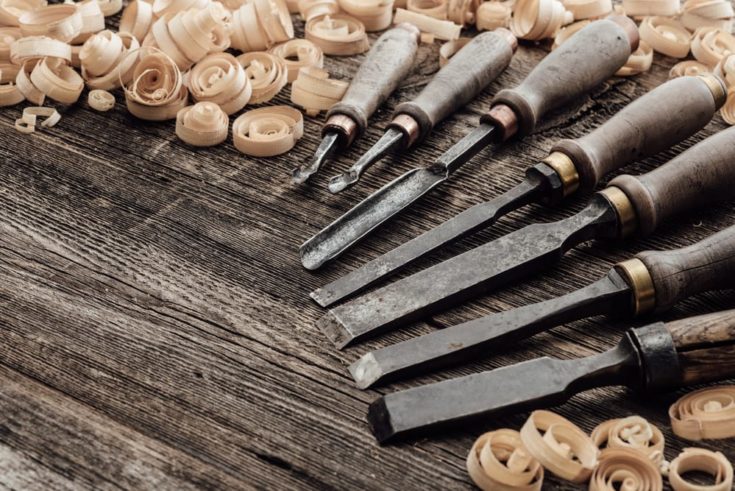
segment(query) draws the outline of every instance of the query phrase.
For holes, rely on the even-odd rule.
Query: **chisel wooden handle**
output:
[[[666,251],[648,251],[640,253],[636,257],[641,260],[646,267],[651,278],[655,295],[655,311],[667,310],[677,302],[698,293],[715,290],[735,288],[735,226],[731,226],[701,241],[684,248]]]
[[[396,109],[396,115],[407,114],[419,125],[417,138],[410,138],[409,144],[412,144],[424,138],[436,124],[463,106],[474,98],[495,79],[509,64],[517,44],[514,36],[505,28],[483,33],[475,37],[452,57],[414,100],[400,104]]]
[[[407,24],[401,24],[382,34],[375,42],[356,74],[343,98],[328,111],[327,117],[338,115],[345,115],[352,119],[358,127],[357,133],[361,134],[366,129],[368,120],[376,110],[390,95],[409,72],[415,59],[418,47],[419,32],[414,26]]]
[[[666,326],[671,334],[678,353],[683,385],[697,384],[722,380],[735,377],[735,310],[725,311],[688,318],[667,323]]]
[[[613,16],[606,19],[592,22],[547,56],[535,67],[518,87],[500,91],[493,100],[492,106],[506,105],[511,108],[517,120],[517,135],[523,136],[533,132],[539,119],[552,109],[559,107],[585,94],[611,76],[624,65],[632,51],[636,50],[639,41],[637,28],[632,20],[622,16]],[[494,124],[498,124],[492,111],[482,119]]]
[[[595,130],[581,138],[561,140],[552,148],[552,152],[561,152],[571,159],[579,175],[579,186],[584,191],[590,191],[595,188],[603,176],[629,163],[665,150],[689,137],[704,127],[712,118],[724,102],[724,89],[718,78],[711,74],[700,77],[682,77],[664,83],[631,103]]]
[[[620,188],[630,201],[637,217],[637,230],[644,235],[651,233],[659,223],[678,213],[733,197],[735,186],[735,127],[731,127],[705,139],[679,155],[664,165],[641,176],[621,175],[610,181],[610,186]]]

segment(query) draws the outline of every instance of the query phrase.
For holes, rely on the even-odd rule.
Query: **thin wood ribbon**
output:
[[[13,83],[17,76],[20,67],[13,65],[4,64],[0,63],[0,107],[12,106],[24,101],[25,97],[15,84]]]
[[[654,16],[660,16],[669,17],[677,15],[680,9],[680,0],[622,0],[622,7],[625,14],[631,17]]]
[[[153,12],[152,5],[144,0],[132,0],[124,10],[119,23],[119,32],[126,32],[131,34],[140,42],[142,42],[150,30],[153,23]]]
[[[304,39],[293,39],[271,48],[270,53],[278,57],[286,68],[288,75],[287,77],[289,82],[293,82],[297,77],[301,68],[308,67],[322,68],[324,60],[322,50],[311,41]]]
[[[703,27],[696,30],[691,39],[691,47],[692,55],[699,61],[706,65],[713,67],[717,65],[725,56],[735,52],[735,36],[718,28],[710,27]]]
[[[193,99],[198,102],[205,101],[215,103],[228,115],[234,114],[243,108],[250,100],[253,93],[253,88],[244,68],[235,57],[227,53],[210,54],[194,66],[188,75],[188,87]]]
[[[97,111],[104,112],[111,110],[115,104],[115,96],[106,90],[95,89],[90,91],[88,95],[88,103],[91,108]]]
[[[12,63],[17,65],[21,65],[27,61],[40,59],[45,57],[60,58],[71,63],[72,55],[72,50],[70,45],[62,41],[44,36],[29,36],[20,38],[13,42],[9,49],[9,58]]]
[[[47,5],[47,0],[0,0],[0,26],[19,27],[20,23],[19,19],[24,13],[31,12]]]
[[[408,0],[406,6],[406,10],[429,16],[441,20],[446,20],[447,16],[448,0]],[[488,4],[494,3],[496,2],[488,2]]]
[[[83,24],[82,16],[75,4],[56,4],[42,7],[35,10],[25,12],[18,19],[21,31],[24,36],[47,36],[65,42],[69,42],[80,34],[82,30]]]
[[[572,13],[566,10],[563,4],[556,0],[516,0],[513,9],[513,17],[510,24],[510,29],[517,38],[529,40],[539,40],[553,37],[560,28],[564,25],[570,24],[574,18]]]
[[[206,147],[216,145],[222,143],[227,137],[229,121],[227,114],[216,104],[211,102],[198,102],[197,104],[183,108],[177,113],[176,120],[176,134],[182,141],[193,146],[202,147]]]
[[[710,72],[710,68],[705,65],[704,64],[694,60],[686,60],[676,64],[670,69],[669,74],[670,79],[686,76],[695,76]]]
[[[243,66],[252,86],[251,103],[256,104],[269,101],[279,93],[287,83],[288,79],[288,74],[286,69],[280,59],[269,53],[259,52],[241,54],[236,60]]]
[[[591,476],[588,491],[661,491],[663,487],[663,481],[659,471],[652,461],[648,459],[641,453],[630,448],[607,448],[601,452],[598,465]]]
[[[657,16],[644,18],[639,27],[640,36],[641,40],[646,42],[655,51],[676,58],[683,58],[688,55],[690,48],[690,43],[691,37],[688,31],[677,21],[669,18]]]
[[[275,156],[289,151],[303,134],[303,117],[300,111],[287,106],[270,106],[245,112],[234,121],[232,129],[234,146],[244,154],[259,157]]]
[[[481,3],[476,12],[476,26],[478,30],[492,30],[499,27],[509,27],[512,14],[512,2],[508,1],[493,1]]]
[[[298,6],[299,12],[303,20],[307,21],[307,22],[313,19],[329,15],[329,16],[337,14],[342,10],[337,0],[298,0]]]
[[[106,90],[112,90],[118,88],[132,80],[133,72],[136,61],[136,56],[126,56],[129,52],[138,50],[140,44],[132,34],[123,32],[119,33],[114,33],[110,31],[102,31],[86,41],[79,54],[82,75],[89,87],[93,89]]]
[[[564,7],[573,14],[575,20],[579,20],[603,17],[613,11],[612,0],[563,0]]]
[[[669,414],[673,431],[679,437],[692,440],[730,438],[735,436],[735,385],[723,385],[692,392],[682,397],[670,407]]]
[[[431,33],[438,39],[450,41],[460,38],[461,26],[449,20],[440,20],[429,16],[399,8],[396,11],[393,21],[394,24],[399,24],[405,22],[415,25],[421,32]]]
[[[597,447],[605,446],[609,449],[632,449],[642,453],[659,466],[663,463],[665,440],[662,431],[640,416],[631,416],[626,418],[609,420],[598,425],[591,433],[591,438]]]
[[[65,104],[72,104],[78,100],[84,87],[84,82],[81,76],[63,60],[58,58],[42,58],[35,66],[30,75],[30,80],[34,87],[48,97],[58,102]]]
[[[393,6],[393,0],[339,0],[339,4],[342,10],[351,16],[359,20],[364,26],[366,31],[371,32],[383,30],[391,25]]]
[[[482,434],[474,443],[468,455],[466,463],[468,472],[474,483],[483,491],[540,491],[543,483],[544,469],[537,460],[532,457],[522,443],[520,434],[516,431],[507,429],[503,429]]]
[[[692,31],[702,27],[713,27],[718,28],[726,32],[731,32],[733,24],[733,19],[735,12],[731,1],[727,0],[687,0],[683,6],[683,12],[681,16],[681,22],[686,28]]]
[[[682,453],[672,461],[669,470],[669,481],[674,491],[733,491],[733,466],[722,453],[699,448],[685,448]],[[699,471],[707,473],[714,477],[715,483],[711,485],[696,485],[685,480],[681,475],[693,471]]]
[[[179,69],[172,59],[160,50],[149,48],[140,48],[140,52],[132,52],[125,55],[139,57],[133,68],[133,73],[130,81],[123,85],[128,110],[135,116],[143,120],[161,121],[175,118],[179,110],[186,106],[188,98],[188,93]]]
[[[446,65],[449,61],[452,56],[453,56],[459,51],[467,44],[471,41],[472,38],[462,37],[455,40],[447,42],[442,45],[439,50],[439,66],[442,67]]]
[[[305,30],[305,35],[307,39],[319,47],[323,53],[328,55],[347,56],[363,53],[369,49],[369,44],[364,26],[359,20],[347,15],[338,14],[336,15],[313,18],[306,23]]]
[[[329,78],[329,73],[324,70],[314,67],[305,67],[299,70],[298,78],[293,82],[291,90],[291,102],[305,109],[306,115],[315,116],[321,111],[325,111],[341,100],[350,83],[343,81]]]

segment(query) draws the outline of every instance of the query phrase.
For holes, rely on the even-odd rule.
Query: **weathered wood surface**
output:
[[[694,212],[664,225],[653,238],[586,245],[573,251],[558,267],[536,278],[344,352],[337,352],[314,326],[323,311],[309,300],[308,292],[477,202],[506,190],[560,138],[580,136],[664,79],[673,60],[657,57],[653,72],[630,79],[613,79],[543,123],[538,133],[497,151],[486,150],[453,177],[452,181],[316,275],[300,267],[297,246],[362,198],[412,166],[429,163],[474,125],[495,91],[520,82],[548,48],[522,46],[508,70],[483,95],[437,129],[421,148],[377,165],[358,187],[334,197],[325,190],[328,177],[343,170],[378,137],[396,103],[417,93],[438,67],[438,46],[421,46],[415,71],[379,114],[367,136],[306,186],[294,190],[287,179],[294,165],[308,158],[318,144],[319,119],[308,119],[305,135],[293,152],[278,158],[256,160],[239,155],[229,142],[209,150],[190,149],[175,139],[172,122],[157,124],[136,121],[118,104],[112,112],[100,115],[81,103],[67,109],[58,127],[27,136],[12,129],[21,107],[0,110],[0,489],[210,488],[313,489],[466,489],[470,485],[463,462],[474,438],[484,430],[501,426],[520,427],[524,414],[401,445],[378,448],[364,423],[367,406],[378,392],[355,390],[345,367],[368,349],[492,312],[545,299],[573,289],[604,273],[613,263],[646,249],[685,246],[735,222],[732,203]],[[568,357],[587,355],[612,346],[628,322],[597,318],[564,326],[478,363],[384,388],[380,392],[545,355]],[[622,389],[604,389],[579,396],[557,410],[589,430],[603,419],[639,413],[665,429],[669,458],[685,445],[669,432],[666,411],[676,394],[644,400]],[[559,210],[532,206],[503,219],[494,227],[437,256],[441,258],[532,222],[559,219],[582,208],[581,196]],[[730,291],[699,296],[677,306],[665,319],[735,307]],[[706,130],[666,153],[629,167],[628,172],[643,172],[724,126],[719,117]],[[328,66],[339,78],[349,78],[362,58],[328,59]],[[734,442],[704,443],[704,447],[720,449],[735,462]],[[550,478],[548,488],[578,489]],[[288,90],[276,100],[287,102]]]

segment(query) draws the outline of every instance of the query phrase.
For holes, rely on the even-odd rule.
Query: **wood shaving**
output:
[[[135,57],[127,57],[128,52],[139,48],[138,41],[131,34],[125,33],[118,34],[111,31],[104,31],[96,34],[86,41],[79,54],[82,75],[91,89],[111,90],[120,87],[132,79],[132,71],[135,61]]]
[[[625,14],[631,17],[654,16],[660,16],[669,17],[677,15],[680,9],[680,0],[622,0],[622,8]]]
[[[434,35],[430,33],[420,33],[419,39],[422,44],[432,44],[434,43],[436,39]]]
[[[269,48],[275,44],[284,42],[294,37],[293,24],[284,0],[252,0],[233,12],[230,26],[232,46],[236,49],[247,52],[254,51],[261,51]]]
[[[30,79],[30,73],[35,67],[39,60],[33,60],[24,63],[21,68],[17,73],[15,82],[17,88],[27,100],[35,104],[40,105],[45,101],[45,95],[41,90],[37,89]]]
[[[243,67],[234,56],[226,53],[218,53],[209,55],[195,65],[188,75],[188,87],[192,98],[196,101],[208,101],[216,104],[228,115],[238,112],[249,102],[253,92],[251,83]]]
[[[115,105],[115,98],[113,94],[105,90],[96,89],[89,92],[88,97],[88,103],[91,108],[97,111],[104,112],[111,110]]]
[[[714,67],[713,73],[723,80],[728,87],[735,85],[735,54],[731,54],[733,55],[728,55],[722,58],[718,64]]]
[[[583,28],[587,26],[591,21],[587,20],[582,20],[568,25],[560,29],[554,37],[554,41],[552,45],[552,50],[556,49],[569,39],[575,34]]]
[[[13,64],[20,65],[30,60],[36,60],[46,57],[60,58],[68,62],[72,61],[72,50],[70,45],[64,42],[44,36],[27,36],[19,39],[12,43],[10,47],[9,59]]]
[[[725,56],[735,52],[735,36],[718,28],[708,27],[703,27],[696,30],[692,36],[691,45],[691,49],[693,57],[706,65],[713,67],[717,65]]]
[[[21,117],[15,121],[15,129],[22,133],[29,134],[34,132],[38,123],[38,117],[46,118],[40,122],[40,127],[49,128],[54,126],[60,121],[61,116],[56,109],[47,107],[28,107],[24,109]]]
[[[476,12],[476,26],[478,30],[492,30],[499,27],[509,27],[512,14],[512,2],[508,1],[500,2],[494,1],[481,3]]]
[[[19,27],[20,23],[19,19],[22,14],[36,10],[47,5],[47,0],[0,0],[0,25],[4,26]]]
[[[178,112],[176,118],[176,134],[181,140],[190,145],[200,147],[208,147],[222,143],[227,137],[229,121],[227,114],[216,104],[211,102],[200,102],[192,106],[185,107]]]
[[[305,39],[293,39],[270,49],[270,53],[278,57],[284,65],[288,74],[288,81],[293,82],[297,77],[301,68],[308,67],[322,68],[324,60],[322,50],[312,42]]]
[[[640,416],[632,416],[627,418],[608,420],[599,425],[591,432],[591,438],[597,447],[605,446],[609,449],[632,449],[642,453],[659,466],[664,462],[664,447],[665,443],[663,434],[659,429]]]
[[[540,463],[532,457],[524,447],[519,432],[512,430],[503,429],[482,434],[474,443],[467,457],[467,470],[475,485],[484,491],[539,491],[543,485],[544,470]]]
[[[82,16],[76,6],[72,4],[57,4],[42,7],[32,11],[28,11],[22,14],[19,18],[20,28],[23,36],[46,36],[66,42],[69,42],[80,34],[83,26]]]
[[[603,17],[609,14],[613,11],[612,0],[562,0],[565,8],[573,14],[575,20],[591,19]]]
[[[103,13],[97,0],[85,0],[76,4],[79,12],[82,18],[82,25],[81,32],[70,42],[73,44],[80,44],[87,40],[92,35],[105,29],[105,18]]]
[[[303,117],[300,111],[287,106],[272,106],[251,110],[241,115],[234,121],[232,130],[233,134],[233,144],[238,150],[247,155],[259,157],[275,156],[289,151],[303,134]]]
[[[127,108],[135,116],[143,120],[161,121],[175,118],[179,110],[186,106],[188,93],[179,69],[172,59],[159,50],[151,48],[141,48],[139,53],[131,53],[126,56],[138,56],[133,69],[133,75],[128,83],[123,85]]]
[[[300,69],[298,77],[294,82],[291,89],[291,102],[305,109],[306,115],[315,116],[321,111],[325,111],[329,109],[336,103],[340,101],[349,86],[348,82],[329,78],[329,73],[321,69],[313,67],[307,67]]]
[[[123,0],[97,0],[99,4],[101,10],[104,16],[107,17],[115,15],[121,11],[123,7]]]
[[[656,466],[640,452],[629,448],[608,448],[601,452],[598,466],[592,474],[589,485],[589,491],[616,491],[620,490],[641,491],[661,491],[663,487],[662,477]]]
[[[22,37],[20,29],[15,27],[0,27],[0,62],[6,62],[11,60],[11,47],[16,41]]]
[[[522,442],[530,454],[543,465],[545,469],[562,478],[572,482],[579,483],[587,481],[598,463],[599,449],[587,435],[575,425],[566,419],[552,412],[540,410],[532,413],[520,432]]]
[[[269,101],[279,93],[288,82],[288,74],[286,68],[279,58],[269,53],[261,52],[254,52],[241,55],[236,59],[243,67],[252,87],[251,103],[256,104]]]
[[[405,22],[415,25],[420,31],[434,34],[437,39],[449,41],[460,38],[461,26],[454,23],[448,20],[441,20],[425,15],[403,9],[397,9],[393,20],[394,24],[399,24]]]
[[[480,2],[475,0],[448,0],[447,11],[447,19],[463,27],[469,24],[475,24],[475,13]]]
[[[651,68],[653,60],[653,48],[645,41],[641,40],[637,49],[629,57],[625,64],[614,74],[618,76],[632,76],[647,71]]]
[[[710,68],[700,62],[692,60],[687,60],[678,63],[672,67],[669,73],[669,79],[685,76],[695,76],[710,72]]]
[[[84,87],[84,81],[80,75],[62,59],[54,58],[44,58],[35,65],[30,74],[30,81],[36,89],[48,97],[58,102],[65,104],[73,104],[78,100]],[[26,93],[26,98],[31,99]]]
[[[472,38],[465,37],[461,37],[461,38],[451,41],[445,43],[440,47],[439,54],[439,63],[440,67],[444,66],[448,63],[450,58],[454,55],[467,44],[471,41]]]
[[[306,38],[322,49],[324,54],[331,55],[346,56],[358,54],[365,52],[370,48],[364,25],[358,20],[346,15],[338,14],[338,15],[313,18],[306,23],[305,30]]]
[[[387,28],[391,25],[393,6],[393,0],[339,0],[339,5],[344,12],[362,22],[366,31],[371,32],[380,31]]]
[[[183,54],[190,65],[199,61],[210,53],[223,51],[229,47],[230,39],[227,26],[230,18],[229,12],[219,2],[213,2],[203,9],[194,9],[181,12],[173,16],[167,24],[169,34],[177,49],[172,51]],[[163,46],[159,44],[159,48],[168,54],[167,48],[171,50],[171,46]]]
[[[16,86],[13,82],[17,76],[19,69],[19,67],[12,65],[4,65],[0,64],[0,107],[12,106],[24,101],[25,97],[21,91]]]
[[[574,18],[572,13],[566,10],[563,4],[556,0],[516,0],[513,9],[513,16],[510,25],[510,29],[517,38],[529,40],[540,40],[554,37],[557,31],[563,26],[571,23]]]
[[[169,15],[173,15],[177,13],[192,9],[196,9],[198,10],[206,8],[209,4],[211,0],[153,0],[152,5],[153,14],[157,19]]]
[[[699,448],[685,448],[682,453],[672,461],[669,471],[669,481],[674,491],[731,491],[733,487],[733,466],[722,453]],[[707,473],[714,477],[715,483],[711,485],[696,485],[683,479],[682,474],[692,471],[699,471]]]
[[[655,51],[676,58],[683,58],[688,55],[690,48],[690,43],[691,37],[688,31],[678,21],[665,17],[655,16],[644,18],[639,27],[640,36],[641,40],[646,42]]]
[[[405,8],[409,11],[414,12],[441,20],[447,20],[447,14],[448,0],[408,0]]]
[[[298,4],[299,12],[303,20],[307,21],[324,16],[331,16],[339,13],[341,10],[340,6],[337,0],[299,0]]]
[[[683,12],[680,19],[683,25],[692,32],[701,27],[715,27],[727,32],[731,32],[733,25],[733,18],[735,15],[731,1],[727,0],[687,0],[683,6]]]
[[[669,414],[673,431],[678,436],[689,440],[718,439],[735,437],[735,385],[722,385],[696,391],[685,395],[670,407]]]
[[[119,23],[119,32],[126,32],[131,34],[140,42],[142,42],[151,29],[153,22],[153,10],[151,4],[143,0],[133,0],[124,10]]]

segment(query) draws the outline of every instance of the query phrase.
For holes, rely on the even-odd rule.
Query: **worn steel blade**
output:
[[[579,213],[559,222],[531,225],[483,245],[330,310],[319,322],[321,329],[340,348],[358,340],[449,307],[480,293],[512,282],[558,261],[568,249],[597,235],[600,230],[609,230],[617,224],[616,212],[602,196],[596,194],[589,205]]]
[[[325,160],[333,155],[338,145],[339,134],[335,132],[327,132],[324,136],[315,154],[310,163],[302,167],[295,168],[292,172],[292,182],[295,184],[302,184],[318,171],[323,164]]]
[[[628,283],[613,269],[603,278],[583,288],[559,297],[542,302],[498,313],[440,330],[368,353],[350,366],[350,371],[359,388],[365,388],[404,376],[426,373],[433,369],[468,360],[473,357],[487,354],[495,348],[565,323],[595,315],[623,312],[630,308],[632,291]]]
[[[590,388],[611,385],[624,385],[638,374],[638,358],[631,343],[624,341],[615,348],[604,353],[577,360],[559,360],[545,357],[507,367],[422,386],[386,395],[373,402],[368,409],[368,422],[377,440],[382,443],[393,439],[416,435],[424,432],[481,417],[486,419],[561,404],[577,393]]]
[[[302,262],[305,268],[312,270],[337,257],[377,227],[410,205],[449,177],[452,173],[493,140],[494,126],[482,124],[441,156],[435,164],[430,167],[418,168],[409,171],[381,188],[318,233],[301,246],[300,251]]]
[[[540,195],[544,185],[543,181],[535,176],[528,176],[525,180],[510,190],[492,200],[474,206],[421,235],[405,243],[331,283],[311,293],[311,297],[321,306],[328,307],[363,290],[378,281],[387,277],[420,258],[446,245],[458,240],[494,223],[498,218],[534,200]]]

